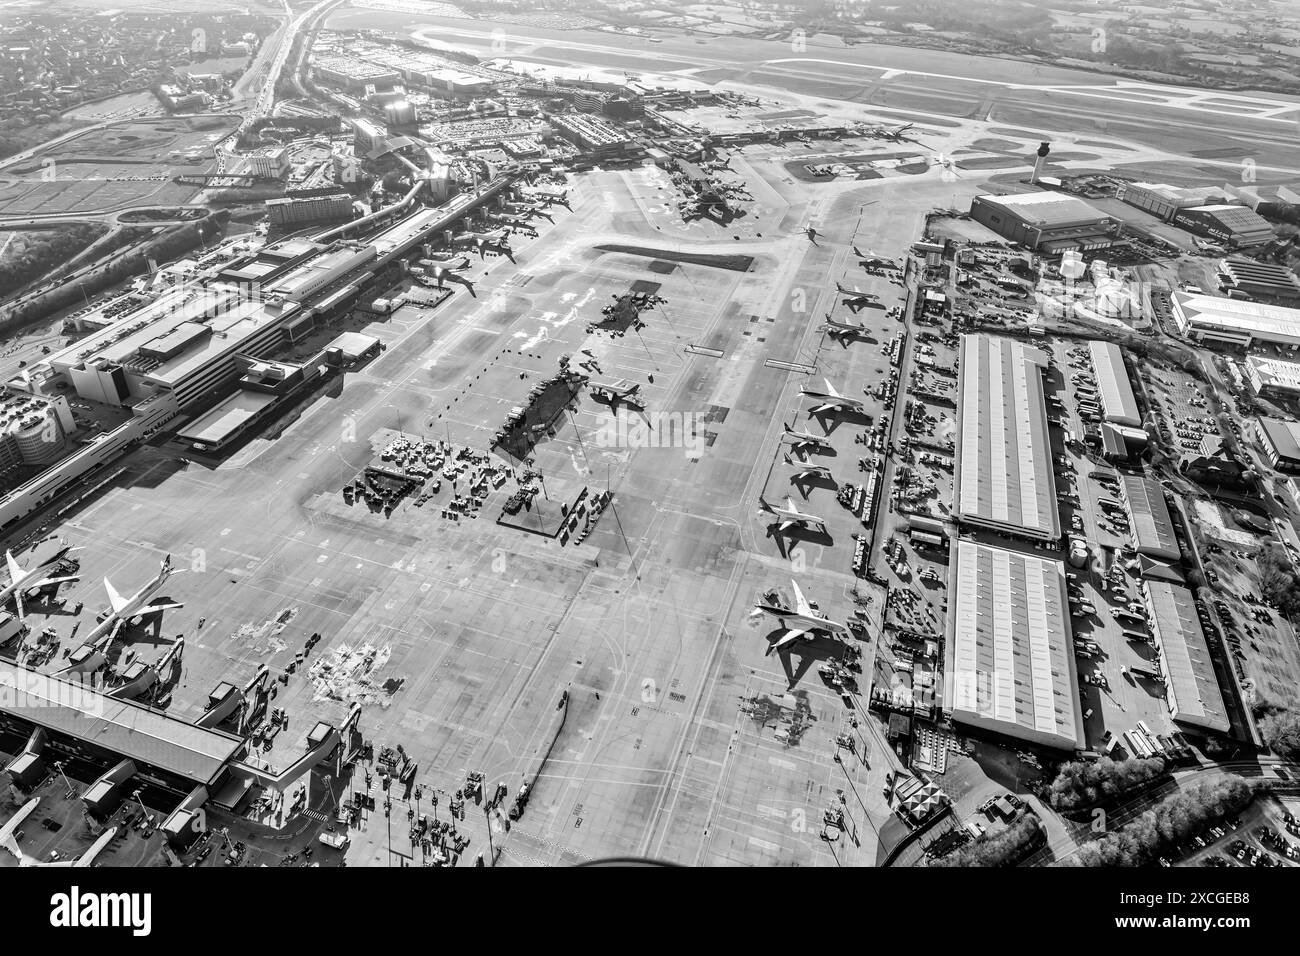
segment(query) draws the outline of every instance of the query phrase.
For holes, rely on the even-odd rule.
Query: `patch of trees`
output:
[[[1256,786],[1235,776],[1195,784],[1166,798],[1122,829],[1081,847],[1071,859],[1071,865],[1087,867],[1139,867],[1149,865],[1173,848],[1186,842],[1227,817],[1237,814],[1250,803],[1256,792]]]
[[[79,223],[67,227],[20,231],[13,236],[8,252],[0,261],[0,296],[5,296],[42,277],[83,250],[105,232],[105,226],[93,223]]]
[[[1265,744],[1277,756],[1290,761],[1300,760],[1300,714],[1296,711],[1282,706],[1263,718],[1258,725],[1261,736]]]
[[[1300,615],[1300,575],[1296,574],[1280,548],[1270,547],[1262,551],[1257,559],[1257,565],[1260,576],[1260,592],[1264,599],[1276,606],[1279,611],[1290,619]]]
[[[1016,864],[1046,840],[1046,833],[1038,816],[1030,811],[1025,811],[1007,828],[979,836],[964,846],[931,865],[949,867],[1008,867]]]
[[[1086,809],[1115,800],[1151,784],[1167,775],[1167,767],[1163,758],[1157,756],[1146,759],[1131,758],[1119,761],[1104,757],[1094,761],[1075,761],[1064,764],[1049,788],[1048,802],[1058,811],[1069,812]]]

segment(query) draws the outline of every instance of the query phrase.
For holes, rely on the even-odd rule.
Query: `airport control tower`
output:
[[[1039,147],[1036,152],[1036,157],[1030,182],[1034,184],[1038,183],[1041,175],[1046,164],[1046,159],[1050,152],[1050,143],[1046,142],[1041,142]]]

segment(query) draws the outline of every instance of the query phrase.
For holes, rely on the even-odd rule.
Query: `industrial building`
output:
[[[1063,563],[958,539],[953,543],[944,689],[944,710],[956,721],[1059,750],[1078,750],[1085,738],[1078,693],[1076,664]]]
[[[1115,343],[1097,340],[1089,343],[1091,362],[1096,378],[1098,392],[1104,420],[1119,425],[1137,427],[1142,423],[1139,410],[1122,353]]]
[[[1135,548],[1138,553],[1171,562],[1180,560],[1181,554],[1170,513],[1161,484],[1137,475],[1121,475],[1122,496],[1130,516]]]
[[[1116,198],[1152,214],[1165,221],[1171,221],[1178,212],[1184,209],[1206,205],[1215,202],[1226,202],[1231,198],[1223,187],[1179,187],[1161,183],[1127,182],[1119,185],[1116,190]]]
[[[976,197],[972,202],[970,213],[972,219],[1007,239],[1044,254],[1058,254],[1071,249],[1089,251],[1107,248],[1115,242],[1118,225],[1115,220],[1077,197],[1055,192],[1033,192],[1001,196],[989,195]]]
[[[1274,305],[1177,291],[1171,297],[1173,315],[1179,331],[1184,335],[1197,341],[1247,347],[1257,341],[1275,344],[1292,351],[1300,347],[1300,310]]]
[[[1231,296],[1236,292],[1241,297],[1291,300],[1300,299],[1300,281],[1292,270],[1285,266],[1234,256],[1220,261],[1218,272],[1220,287]]]
[[[1278,419],[1261,417],[1255,420],[1255,431],[1266,457],[1273,469],[1284,472],[1300,472],[1300,423]]]
[[[1274,239],[1274,231],[1270,223],[1257,213],[1243,206],[1232,204],[1213,204],[1180,209],[1173,217],[1171,222],[1197,235],[1212,239],[1229,247],[1247,249],[1264,245]]]
[[[1293,398],[1300,394],[1300,363],[1291,362],[1254,355],[1245,358],[1245,377],[1253,393],[1262,397],[1276,400]]]
[[[1204,632],[1198,619],[1192,592],[1185,587],[1165,581],[1147,578],[1141,586],[1149,614],[1148,620],[1155,642],[1160,671],[1164,679],[1166,702],[1174,720],[1207,730],[1227,733],[1230,726],[1225,705]]]
[[[1061,532],[1042,379],[1049,357],[1040,350],[1011,339],[980,335],[962,335],[959,357],[958,424],[955,449],[958,461],[954,513],[961,522],[1037,539],[1056,540]]]

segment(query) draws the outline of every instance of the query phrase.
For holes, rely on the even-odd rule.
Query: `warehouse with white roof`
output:
[[[1121,350],[1115,343],[1103,341],[1092,341],[1089,345],[1091,363],[1095,374],[1104,420],[1116,424],[1137,428],[1141,423],[1140,413]]]
[[[1084,736],[1063,563],[958,539],[952,547],[951,596],[945,651],[944,709],[956,721],[1058,750],[1075,750],[1083,745]]]
[[[1185,587],[1160,580],[1147,579],[1142,582],[1143,595],[1149,611],[1148,622],[1155,640],[1160,670],[1165,679],[1166,700],[1173,720],[1211,731],[1227,732],[1230,726],[1223,697],[1210,655],[1207,640],[1198,618],[1192,592]]]
[[[1181,334],[1199,341],[1247,347],[1258,341],[1279,345],[1293,351],[1300,348],[1300,310],[1258,302],[1178,292],[1171,296],[1173,315]]]
[[[1042,376],[1049,359],[1041,350],[1011,339],[982,335],[963,335],[961,340],[956,449],[959,465],[955,489],[955,513],[960,521],[1034,539],[1055,540],[1061,535]]]

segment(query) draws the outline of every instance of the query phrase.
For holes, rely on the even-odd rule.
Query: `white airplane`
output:
[[[825,531],[825,521],[820,517],[799,511],[790,497],[786,495],[784,508],[771,505],[761,495],[759,498],[761,513],[769,513],[779,518],[778,531],[783,532],[795,526],[810,528],[820,531]]]
[[[541,187],[535,187],[524,192],[526,198],[540,203],[546,206],[557,204],[568,207],[567,190],[552,191]]]
[[[79,858],[46,862],[38,862],[34,858],[28,857],[21,860],[19,865],[26,867],[89,868],[113,839],[117,831],[117,827],[111,827],[100,835],[90,847]]]
[[[828,313],[821,329],[839,341],[867,335],[870,330],[864,325],[836,320]]]
[[[830,441],[825,437],[794,429],[792,425],[786,424],[784,428],[784,437],[789,440],[792,447],[798,452],[802,454],[802,449],[811,447],[817,449],[828,449],[832,447]]]
[[[0,829],[0,848],[12,853],[22,864],[26,858],[17,843],[15,834],[24,820],[34,812],[41,798],[35,797],[30,800],[13,815]]]
[[[844,288],[841,284],[836,282],[837,289],[843,296],[842,303],[846,305],[854,312],[872,305],[876,303],[880,297],[872,293],[865,293],[855,286],[852,290]]]
[[[110,612],[85,639],[85,644],[94,645],[101,640],[106,644],[115,639],[120,629],[127,624],[138,624],[145,616],[185,606],[180,603],[151,605],[147,603],[151,596],[159,590],[173,573],[183,573],[172,571],[171,556],[167,555],[161,563],[159,573],[129,598],[123,598],[106,577],[103,583],[109,599]]]
[[[777,617],[787,633],[769,647],[768,653],[789,645],[810,633],[823,632],[832,636],[848,639],[850,633],[847,626],[830,620],[812,609],[796,582],[792,580],[796,606],[792,609],[773,604],[767,604],[760,601],[754,606],[757,611]]]
[[[859,265],[868,269],[874,267],[884,269],[897,269],[895,261],[878,255],[873,252],[869,251],[865,253],[861,251],[854,245],[852,248],[854,253],[859,259]]]
[[[833,481],[833,477],[828,467],[803,463],[798,464],[787,455],[785,459],[786,463],[797,468],[791,477],[791,481],[807,481],[815,479]]]
[[[819,403],[810,410],[809,414],[813,415],[836,410],[862,412],[864,404],[863,400],[847,397],[840,394],[828,380],[824,380],[826,385],[826,392],[802,388],[800,393],[809,398],[816,399]]]
[[[489,248],[504,252],[509,252],[505,242],[505,230],[495,230],[487,233],[464,232],[452,237],[451,243],[455,247],[474,247],[479,253],[482,259],[485,255],[485,250]]]
[[[510,209],[520,215],[537,215],[543,217],[548,221],[553,222],[553,217],[545,210],[545,206],[539,202],[508,202],[504,203],[504,207]]]
[[[0,589],[0,607],[13,598],[20,620],[26,616],[22,601],[23,593],[32,591],[48,585],[80,581],[79,576],[50,577],[45,573],[51,568],[56,565],[70,552],[79,549],[63,548],[30,570],[24,570],[18,563],[10,551],[5,552],[9,577],[9,584]]]

